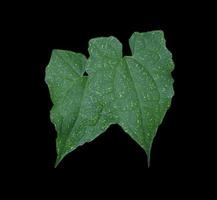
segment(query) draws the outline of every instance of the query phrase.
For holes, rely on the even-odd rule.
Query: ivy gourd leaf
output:
[[[172,96],[174,95],[173,86],[173,80],[171,74],[174,67],[171,53],[167,50],[163,33],[161,30],[141,33],[135,32],[131,37],[129,41],[132,56],[122,56],[122,44],[114,37],[102,37],[89,40],[88,50],[90,55],[87,60],[82,54],[69,51],[59,50],[53,50],[50,61],[46,69],[46,76],[45,80],[48,85],[53,105],[50,115],[51,119],[55,126],[57,133],[57,154],[56,167],[64,156],[83,144],[91,141],[101,134],[112,124],[119,124],[127,134],[128,134],[144,149],[149,160],[152,143],[157,131],[158,127],[161,123],[165,114],[171,103]],[[85,70],[88,76],[84,76]]]

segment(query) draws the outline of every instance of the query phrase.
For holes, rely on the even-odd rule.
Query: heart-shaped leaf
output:
[[[46,82],[49,88],[52,101],[54,105],[51,111],[51,120],[54,124],[58,134],[57,141],[57,150],[58,156],[56,161],[56,165],[63,159],[65,155],[72,151],[79,146],[94,139],[102,133],[112,124],[119,124],[127,134],[128,134],[145,150],[149,159],[151,146],[158,127],[161,123],[165,114],[171,103],[171,99],[174,94],[173,87],[173,80],[171,74],[174,67],[171,54],[166,47],[162,30],[142,33],[135,32],[129,40],[132,56],[122,56],[122,44],[114,37],[102,37],[89,40],[89,52],[90,56],[87,60],[84,55],[68,51],[58,50],[53,50],[51,59],[46,69]],[[85,71],[89,76],[84,76]]]

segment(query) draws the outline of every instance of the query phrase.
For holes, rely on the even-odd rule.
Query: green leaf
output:
[[[135,32],[129,40],[132,56],[126,56],[122,57],[122,44],[114,37],[102,37],[89,40],[88,50],[90,55],[87,60],[83,54],[68,51],[58,50],[53,50],[51,59],[46,69],[46,82],[48,85],[53,105],[50,115],[58,134],[57,141],[57,155],[56,166],[66,155],[81,145],[94,139],[106,130],[112,124],[119,124],[127,134],[128,134],[145,150],[149,160],[152,142],[167,110],[171,103],[171,99],[174,94],[173,87],[173,81],[171,73],[174,67],[171,54],[166,48],[164,36],[162,30],[142,33]],[[88,76],[83,75],[86,70]]]

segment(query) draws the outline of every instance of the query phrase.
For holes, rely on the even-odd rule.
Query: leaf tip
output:
[[[55,162],[54,167],[55,168],[59,167],[58,166],[62,160],[64,156],[62,156],[58,155]]]

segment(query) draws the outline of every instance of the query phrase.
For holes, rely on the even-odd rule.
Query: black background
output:
[[[96,187],[102,186],[111,180],[111,187],[123,185],[127,188],[138,184],[142,189],[145,183],[154,186],[163,185],[168,181],[172,182],[182,179],[187,185],[193,179],[200,177],[204,166],[209,166],[209,159],[204,160],[207,156],[198,141],[202,138],[205,144],[207,139],[202,136],[203,129],[198,117],[202,110],[198,111],[193,96],[197,95],[199,86],[196,82],[202,70],[201,64],[195,63],[199,55],[195,49],[199,48],[202,42],[197,32],[203,33],[208,21],[199,14],[205,12],[205,8],[201,10],[196,3],[194,6],[171,3],[162,5],[155,1],[153,5],[134,3],[127,3],[120,5],[116,3],[107,2],[89,5],[86,1],[85,5],[74,4],[61,6],[55,4],[48,7],[44,5],[30,5],[24,12],[16,13],[10,18],[6,24],[9,29],[9,48],[13,50],[13,58],[7,61],[15,62],[11,76],[19,80],[14,84],[8,84],[7,96],[12,96],[10,100],[11,110],[7,111],[10,124],[7,126],[8,130],[13,129],[12,133],[9,137],[11,147],[6,149],[9,155],[3,165],[9,170],[8,174],[13,173],[30,178],[37,177],[43,182],[44,178],[58,187],[63,183],[78,184],[81,180],[81,187],[87,187],[94,186],[93,182],[97,182]],[[152,147],[150,167],[148,169],[146,153],[117,125],[113,125],[104,133],[92,142],[81,146],[65,157],[58,167],[54,170],[54,164],[56,156],[55,144],[56,134],[54,127],[49,118],[49,112],[52,106],[47,86],[44,81],[45,75],[45,68],[49,61],[52,49],[62,49],[80,52],[88,56],[87,48],[89,39],[95,37],[112,35],[118,38],[123,45],[123,55],[130,54],[128,40],[133,32],[137,31],[142,32],[160,29],[164,31],[168,49],[172,52],[175,65],[175,69],[172,74],[175,80],[174,86],[175,94],[171,106],[158,130]]]

